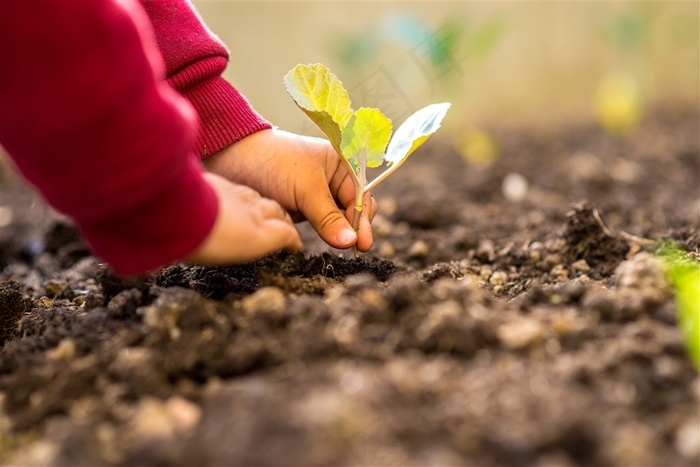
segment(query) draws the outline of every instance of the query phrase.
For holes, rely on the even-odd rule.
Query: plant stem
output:
[[[365,190],[370,191],[378,185],[382,181],[394,172],[403,162],[399,162],[394,164],[379,175],[370,182],[365,184]]]

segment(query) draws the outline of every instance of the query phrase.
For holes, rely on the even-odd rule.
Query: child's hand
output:
[[[239,141],[204,161],[206,168],[234,182],[250,186],[265,196],[276,200],[289,212],[295,221],[308,220],[323,240],[334,248],[345,249],[357,244],[359,250],[365,252],[371,248],[373,242],[370,222],[377,210],[376,204],[370,195],[366,197],[357,235],[350,224],[354,211],[355,190],[346,165],[327,140],[305,137],[274,129],[259,131]]]
[[[223,264],[240,263],[259,258],[279,249],[294,251],[301,249],[301,239],[290,217],[277,202],[263,197],[252,188],[234,184],[214,174],[204,174],[205,177],[216,192],[219,202],[219,213],[213,228],[208,236],[200,246],[185,259],[190,262],[206,264]]]

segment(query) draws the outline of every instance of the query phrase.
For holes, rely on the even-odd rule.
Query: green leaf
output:
[[[357,110],[350,119],[342,134],[340,147],[341,153],[351,164],[358,176],[363,166],[370,167],[378,167],[384,162],[385,150],[391,136],[392,122],[377,109],[363,107]]]
[[[297,104],[328,138],[335,148],[339,150],[342,131],[353,114],[348,93],[341,82],[328,68],[321,64],[303,65],[299,64],[284,77],[284,81],[287,91]]]
[[[417,111],[406,119],[406,121],[397,129],[388,145],[387,152],[385,159],[391,167],[392,164],[401,165],[407,157],[428,139],[433,134],[438,130],[443,119],[451,105],[449,102],[429,105]]]
[[[678,323],[684,338],[686,348],[697,369],[700,370],[700,265],[695,261],[688,261],[677,248],[668,247],[662,253],[666,262],[668,274],[675,291],[675,300],[677,309]]]

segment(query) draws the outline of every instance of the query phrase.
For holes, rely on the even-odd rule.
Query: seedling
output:
[[[683,335],[687,351],[696,367],[700,372],[700,266],[696,261],[687,259],[679,248],[667,244],[661,251],[661,255],[665,262],[667,273],[674,289],[678,320],[678,324]]]
[[[431,104],[415,112],[398,128],[392,138],[392,121],[377,109],[365,107],[352,111],[349,95],[338,78],[323,64],[303,65],[299,64],[284,77],[286,89],[297,105],[323,132],[337,152],[347,164],[355,187],[355,202],[352,226],[357,232],[363,207],[363,197],[403,164],[407,157],[436,132],[451,104],[447,103]],[[388,168],[371,181],[367,181],[367,168],[377,168],[386,162]],[[356,258],[360,255],[355,245],[354,250]]]

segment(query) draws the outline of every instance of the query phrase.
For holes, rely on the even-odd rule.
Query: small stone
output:
[[[196,427],[200,422],[202,415],[202,410],[198,405],[180,396],[174,395],[165,401],[165,410],[173,422],[176,430],[181,431],[188,431]]]
[[[395,198],[390,196],[384,196],[379,199],[378,204],[378,210],[385,216],[389,217],[393,216],[396,212],[398,204]]]
[[[65,338],[60,341],[58,345],[52,349],[48,350],[46,353],[47,358],[51,360],[68,360],[72,359],[75,355],[76,351],[76,346],[75,341],[69,338]]]
[[[615,272],[617,279],[617,285],[622,288],[641,289],[650,289],[664,290],[668,289],[669,285],[661,261],[648,252],[643,252],[636,255],[631,259],[623,262],[619,265]]]
[[[557,264],[550,270],[550,274],[554,277],[564,278],[568,278],[569,274],[569,272],[563,264]]]
[[[141,400],[138,405],[136,412],[131,422],[131,428],[137,436],[154,439],[153,438],[161,439],[172,437],[175,433],[175,425],[168,413],[163,402],[153,398],[148,397]]]
[[[562,264],[562,258],[560,254],[554,253],[550,253],[545,256],[543,262],[552,267],[558,265]]]
[[[502,193],[507,200],[513,202],[518,202],[523,200],[527,195],[529,187],[527,179],[522,175],[518,173],[510,173],[503,179],[502,186]]]
[[[245,297],[241,303],[243,309],[246,313],[255,314],[263,312],[267,314],[276,315],[283,314],[286,308],[286,298],[283,292],[278,287],[267,286],[259,289],[252,294]]]
[[[643,175],[644,171],[638,163],[621,158],[617,158],[611,165],[608,170],[608,173],[617,181],[629,184],[635,182]]]
[[[417,240],[419,241],[414,242],[409,249],[408,253],[410,257],[417,258],[423,258],[427,256],[430,250],[428,245],[422,240]]]
[[[571,266],[574,271],[586,274],[590,271],[590,267],[585,259],[582,259],[575,261]]]
[[[493,273],[489,279],[489,283],[494,286],[501,286],[505,285],[508,279],[508,274],[503,271],[495,271],[497,272],[493,272]]]
[[[689,458],[697,457],[700,453],[700,424],[697,418],[692,418],[680,426],[675,435],[675,447],[680,453]]]
[[[568,159],[568,166],[572,172],[584,179],[599,179],[605,176],[609,168],[602,162],[600,158],[592,154],[585,152],[577,152]]]
[[[479,242],[476,252],[476,258],[483,262],[492,262],[496,256],[494,242],[488,239],[484,239]]]
[[[383,242],[380,246],[378,251],[378,255],[383,258],[393,258],[396,254],[396,248],[391,243],[387,242]]]
[[[565,337],[569,335],[572,331],[574,327],[572,320],[568,316],[561,314],[555,314],[551,319],[551,326],[555,333],[560,337]]]
[[[42,296],[34,302],[34,306],[42,308],[50,308],[54,306],[54,302],[49,297],[45,296]]]
[[[484,281],[488,281],[493,273],[493,271],[491,267],[487,265],[486,266],[482,266],[479,271],[479,278]]]
[[[66,287],[66,283],[62,281],[56,280],[49,280],[44,283],[44,289],[47,296],[53,298],[58,297],[63,291]]]
[[[411,230],[411,226],[408,222],[402,221],[395,224],[394,225],[393,232],[393,236],[395,237],[399,237],[407,235]]]
[[[383,216],[378,213],[374,218],[372,222],[372,229],[373,233],[377,235],[377,237],[386,238],[391,236],[393,230],[393,226],[391,222]]]
[[[377,280],[372,274],[367,272],[362,272],[364,273],[353,274],[346,277],[345,281],[345,285],[349,290],[354,291],[363,289],[368,288],[372,288],[376,286]]]
[[[542,258],[544,249],[544,245],[540,242],[534,242],[529,245],[528,250],[528,255],[531,261],[536,262],[540,261]]]
[[[551,252],[558,252],[563,250],[566,246],[567,245],[565,240],[561,239],[551,239],[546,241],[544,245],[547,250]]]
[[[498,328],[497,335],[501,343],[507,348],[514,350],[523,349],[534,345],[540,342],[543,336],[543,330],[541,325],[537,320],[529,318],[521,318],[505,323]]]
[[[590,277],[586,274],[582,274],[576,278],[576,283],[585,284],[589,283],[591,281]]]
[[[358,296],[363,303],[371,308],[380,310],[381,309],[385,309],[387,306],[387,302],[383,297],[380,292],[374,289],[366,289],[359,292]]]

